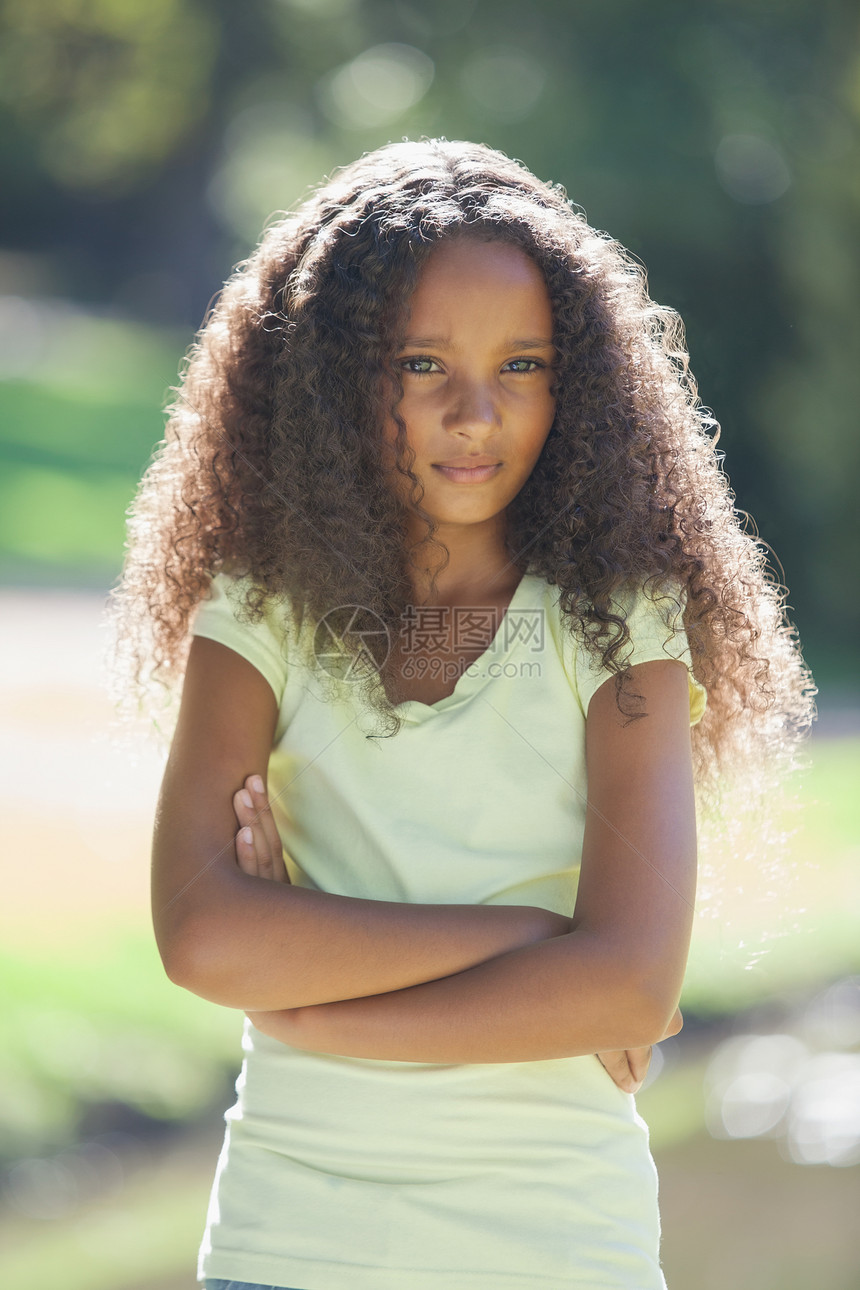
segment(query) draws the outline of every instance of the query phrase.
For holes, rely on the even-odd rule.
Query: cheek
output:
[[[555,417],[557,400],[548,393],[540,402],[534,413],[532,424],[532,432],[529,437],[530,446],[535,459],[539,454],[550,433]]]

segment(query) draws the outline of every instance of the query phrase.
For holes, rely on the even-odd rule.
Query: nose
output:
[[[450,389],[450,401],[443,418],[443,423],[446,429],[454,431],[490,431],[498,428],[501,423],[500,411],[497,391],[486,381],[464,379],[456,382]]]

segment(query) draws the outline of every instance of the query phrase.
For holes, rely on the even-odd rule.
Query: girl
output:
[[[563,1287],[661,1288],[656,1176],[635,1099],[654,1043],[675,1032],[696,890],[695,783],[708,806],[727,767],[761,786],[761,767],[786,768],[812,716],[810,681],[759,546],[740,529],[686,362],[678,316],[649,302],[643,272],[616,243],[593,231],[560,191],[488,147],[434,140],[386,146],[343,169],[293,214],[270,226],[257,250],[228,283],[194,346],[162,444],[132,507],[126,568],[112,601],[118,672],[142,701],[155,683],[185,680],[154,826],[153,908],[156,937],[169,978],[206,999],[245,1011],[244,1060],[215,1182],[200,1262],[201,1280],[318,1290],[548,1290]]]

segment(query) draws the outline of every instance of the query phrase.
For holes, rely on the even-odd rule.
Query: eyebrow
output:
[[[553,348],[553,340],[545,338],[515,338],[505,341],[499,348],[503,350],[517,349],[522,350],[533,350]],[[407,337],[403,343],[404,347],[415,347],[424,346],[432,348],[453,348],[449,339],[444,337]]]

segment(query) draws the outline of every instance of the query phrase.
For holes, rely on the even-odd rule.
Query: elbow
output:
[[[170,982],[182,988],[195,992],[194,985],[197,978],[195,960],[190,946],[186,943],[180,941],[170,940],[166,942],[157,937],[157,942],[162,963],[165,973]]]
[[[669,1002],[665,995],[655,997],[654,993],[644,993],[641,1000],[640,1010],[642,1038],[633,1046],[653,1046],[680,1030],[680,1025],[672,1025],[677,1009],[677,1001]]]
[[[172,983],[211,1002],[228,1007],[243,1008],[250,1005],[238,997],[234,974],[229,971],[229,955],[222,930],[213,925],[214,916],[204,911],[193,910],[173,919],[169,926],[156,926],[156,940],[163,967],[168,978]]]
[[[257,945],[249,948],[248,931],[233,915],[214,902],[191,908],[174,916],[169,925],[156,926],[156,938],[164,970],[172,983],[219,1006],[245,1011],[265,1011],[304,1006],[308,1001],[303,999],[293,1000],[290,991],[275,983],[269,965],[254,962]],[[281,947],[279,960],[286,968],[288,956]]]
[[[198,980],[201,967],[199,918],[189,911],[183,915],[155,922],[155,934],[157,946],[164,970],[169,980],[177,986],[195,992],[195,984]]]
[[[636,1010],[637,1015],[636,1030],[639,1037],[633,1046],[652,1046],[677,1033],[681,1028],[682,1023],[678,1009],[678,1000],[680,993],[680,984],[669,980],[659,972],[650,978],[643,973],[637,976],[635,986]]]
[[[653,1046],[681,1029],[681,1021],[677,1006],[680,992],[680,983],[670,979],[667,973],[657,968],[652,973],[645,969],[633,971],[625,971],[614,976],[606,1006],[606,1016],[611,1017],[612,1043],[606,1046],[621,1049]]]
[[[601,1050],[646,1048],[660,1042],[665,1037],[668,1023],[663,1010],[650,994],[641,990],[636,983],[626,988],[621,988],[612,1001],[608,1001],[607,1012],[606,1034],[600,1045]]]

